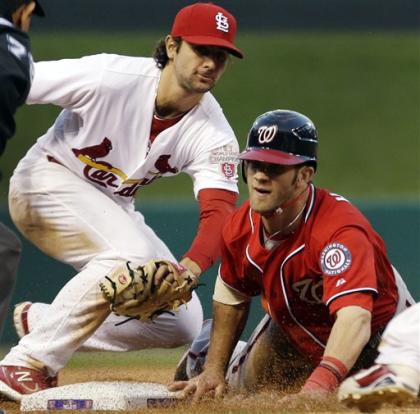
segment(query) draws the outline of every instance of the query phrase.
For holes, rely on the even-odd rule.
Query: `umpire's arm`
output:
[[[23,103],[26,96],[29,83],[28,78],[20,66],[16,62],[15,58],[7,54],[4,50],[0,50],[0,86],[1,84],[0,93],[0,155],[2,154],[6,145],[6,141],[15,133],[15,125],[14,116],[18,107]]]

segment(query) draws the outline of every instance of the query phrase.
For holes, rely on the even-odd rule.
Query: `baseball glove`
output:
[[[105,299],[110,302],[111,311],[119,315],[146,321],[152,321],[154,317],[166,312],[170,312],[177,309],[181,305],[188,302],[192,296],[192,291],[197,287],[197,277],[189,270],[165,260],[151,260],[144,265],[133,269],[130,262],[120,262],[99,284],[100,288]]]

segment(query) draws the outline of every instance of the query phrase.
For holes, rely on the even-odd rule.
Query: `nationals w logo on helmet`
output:
[[[270,126],[263,126],[258,129],[258,141],[260,144],[269,143],[273,140],[276,135],[277,131],[278,130],[277,125],[272,125]]]

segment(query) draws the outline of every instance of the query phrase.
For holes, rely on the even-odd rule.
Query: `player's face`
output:
[[[294,197],[300,189],[297,180],[300,168],[296,166],[279,165],[255,161],[246,161],[245,164],[249,194],[250,205],[253,210],[263,215],[270,214],[283,204]]]
[[[209,46],[193,45],[186,42],[182,41],[178,51],[174,53],[173,58],[174,70],[175,76],[180,86],[187,91],[193,93],[205,93],[214,87],[224,72],[229,56],[227,51],[222,48],[214,46]]]

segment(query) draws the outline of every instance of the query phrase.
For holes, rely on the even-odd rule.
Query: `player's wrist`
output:
[[[339,359],[325,355],[320,363],[315,369],[305,383],[302,389],[303,392],[314,392],[329,393],[334,391],[347,375],[348,371],[347,367]]]
[[[185,257],[178,263],[183,266],[189,270],[196,276],[200,276],[200,275],[202,272],[201,268],[197,262],[188,257]]]
[[[227,367],[227,361],[226,363],[219,358],[216,362],[211,360],[211,355],[210,357],[208,356],[206,361],[204,365],[204,371],[207,373],[211,373],[214,375],[220,375],[224,377]]]

